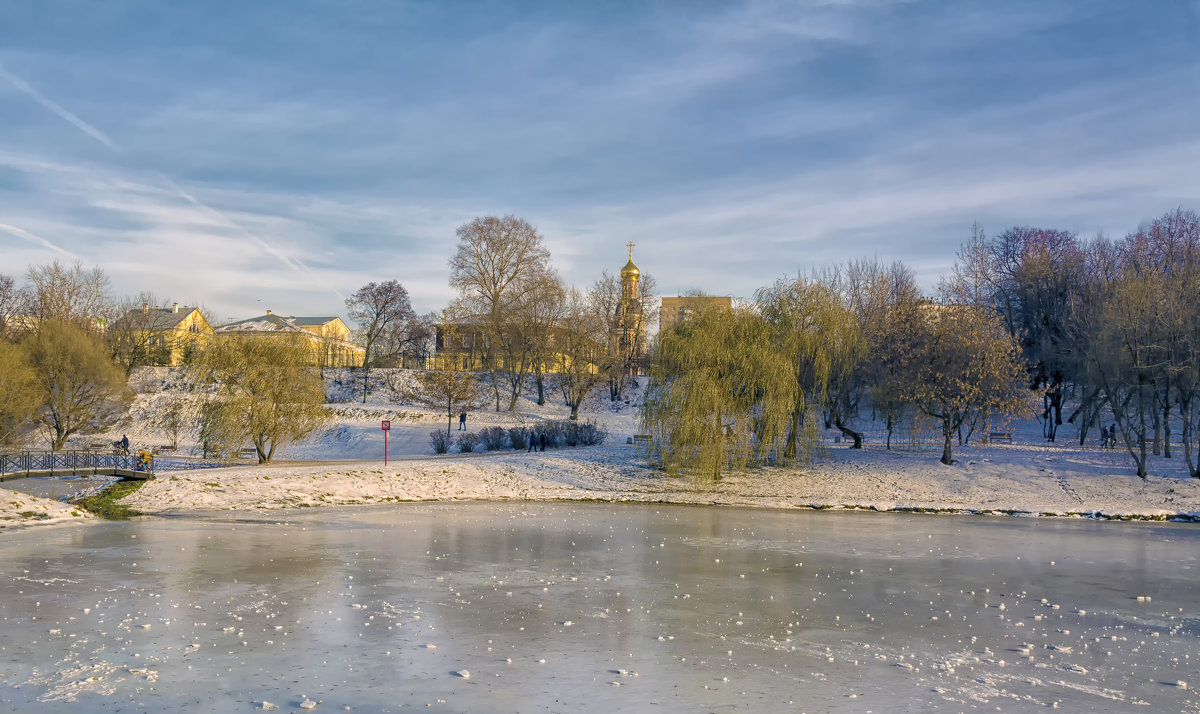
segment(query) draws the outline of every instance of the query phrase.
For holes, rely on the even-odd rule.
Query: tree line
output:
[[[622,298],[621,283],[606,271],[587,292],[566,286],[551,266],[543,236],[525,220],[509,216],[478,218],[458,228],[458,247],[450,262],[450,283],[460,294],[441,314],[416,315],[406,288],[397,279],[366,283],[344,302],[358,342],[363,348],[362,399],[367,400],[372,368],[427,364],[436,334],[451,347],[457,335],[469,333],[478,359],[461,362],[455,353],[422,373],[403,397],[454,414],[479,407],[485,394],[500,408],[514,409],[528,379],[536,386],[538,403],[543,405],[551,388],[560,391],[575,420],[583,400],[599,386],[607,383],[611,399],[620,399],[645,347],[643,330],[632,350],[617,353],[610,343]],[[122,299],[114,297],[103,269],[56,263],[28,268],[23,285],[10,276],[0,275],[0,445],[20,442],[36,429],[43,429],[52,450],[63,449],[71,435],[94,433],[113,428],[127,412],[133,397],[127,379],[138,366],[166,363],[169,355],[150,307],[160,302],[149,292]],[[305,349],[304,336],[239,337],[191,342],[182,360],[196,391],[160,416],[174,443],[185,424],[198,425],[205,454],[238,452],[248,442],[262,461],[269,461],[280,444],[307,436],[327,422],[320,357],[329,351]],[[654,319],[653,278],[642,276],[636,311]],[[317,354],[316,365],[303,356]]]
[[[1057,229],[1014,227],[990,238],[977,224],[958,252],[951,274],[940,282],[935,300],[923,297],[906,265],[861,258],[833,269],[774,283],[731,311],[707,310],[657,338],[643,417],[651,458],[667,469],[719,477],[723,470],[808,459],[820,446],[817,424],[839,429],[854,446],[861,449],[860,409],[869,405],[871,418],[885,421],[889,449],[896,426],[919,415],[939,425],[943,444],[941,462],[951,464],[954,443],[969,440],[975,431],[1018,415],[1039,416],[1047,440],[1054,441],[1064,420],[1077,426],[1081,446],[1090,432],[1110,419],[1143,479],[1149,454],[1171,457],[1171,423],[1181,424],[1184,456],[1191,475],[1200,476],[1195,450],[1200,427],[1200,220],[1195,212],[1179,209],[1152,220],[1121,239],[1085,238]]]
[[[730,310],[701,310],[651,340],[642,329],[629,332],[629,314],[652,325],[658,317],[654,279],[641,274],[636,296],[624,295],[620,278],[605,271],[584,290],[566,285],[553,268],[544,238],[528,221],[512,216],[477,218],[459,227],[448,279],[458,296],[439,314],[417,316],[400,281],[368,282],[345,302],[358,342],[364,346],[363,398],[368,397],[370,369],[427,360],[433,341],[441,343],[441,358],[415,381],[410,397],[453,416],[486,400],[497,410],[513,410],[528,389],[541,405],[556,391],[576,419],[581,405],[597,389],[620,401],[637,375],[649,375],[642,417],[652,459],[665,468],[716,476],[731,468],[809,459],[820,450],[819,426],[838,429],[854,447],[861,447],[863,411],[884,422],[889,448],[897,428],[920,417],[940,427],[943,463],[953,462],[953,445],[1014,415],[1039,413],[1050,441],[1064,422],[1077,425],[1080,444],[1103,421],[1112,420],[1143,477],[1149,453],[1171,457],[1171,424],[1178,424],[1190,473],[1200,475],[1197,459],[1200,328],[1200,219],[1181,208],[1148,222],[1122,239],[1085,238],[1057,229],[1014,227],[990,238],[976,225],[932,299],[923,295],[907,265],[866,259],[765,286]],[[0,274],[0,410],[0,442],[11,442],[35,425],[45,428],[55,449],[71,435],[109,429],[129,404],[127,377],[135,367],[156,360],[145,330],[101,330],[140,305],[157,303],[151,294],[115,301],[103,270],[55,264],[28,268],[23,286]],[[218,341],[188,357],[192,375],[204,391],[203,435],[214,442],[251,442],[264,460],[280,442],[308,434],[322,422],[310,408],[291,419],[304,434],[278,432],[278,412],[259,415],[255,403],[309,406],[322,400],[319,375],[276,338],[273,349],[250,340]],[[621,348],[613,338],[624,330],[638,343]],[[252,361],[274,369],[246,370]]]

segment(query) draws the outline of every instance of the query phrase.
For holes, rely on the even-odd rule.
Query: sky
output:
[[[931,292],[977,220],[991,236],[1019,224],[1119,237],[1177,206],[1200,211],[1200,0],[991,0],[593,1],[588,2],[292,0],[165,2],[158,0],[8,0],[0,4],[0,272],[19,278],[29,266],[57,261],[103,267],[119,296],[151,291],[162,303],[201,304],[217,322],[262,314],[343,315],[345,297],[369,281],[399,280],[419,313],[443,309],[454,296],[447,277],[458,227],[480,216],[513,214],[538,227],[565,282],[581,288],[624,265],[631,240],[636,262],[666,296],[691,291],[746,297],[774,280],[864,257],[904,261]]]

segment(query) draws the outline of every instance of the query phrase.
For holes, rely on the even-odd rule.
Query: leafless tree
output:
[[[455,255],[450,260],[450,285],[459,291],[459,299],[453,307],[454,314],[481,327],[485,336],[485,367],[492,372],[491,382],[498,412],[501,407],[500,385],[507,381],[512,388],[509,407],[514,410],[528,362],[520,358],[525,351],[518,343],[521,334],[514,328],[514,316],[535,294],[546,286],[550,256],[537,229],[524,220],[510,215],[500,218],[492,216],[478,218],[459,227],[457,234],[459,241]]]
[[[26,293],[16,286],[15,280],[11,276],[0,274],[0,340],[13,340],[21,326],[23,314],[26,310]]]
[[[86,269],[78,261],[68,268],[56,261],[48,265],[30,266],[26,275],[30,290],[30,312],[38,321],[55,320],[70,322],[92,328],[110,317],[113,311],[113,301],[110,294],[110,281],[102,269],[98,267]]]
[[[402,335],[404,330],[417,317],[411,306],[407,290],[397,280],[389,280],[381,283],[371,282],[363,286],[345,301],[350,317],[356,324],[365,349],[363,365],[363,403],[367,400],[370,368],[384,357],[392,355],[397,342],[403,343]]]

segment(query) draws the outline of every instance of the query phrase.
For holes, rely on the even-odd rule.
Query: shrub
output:
[[[564,422],[564,442],[570,446],[588,446],[601,444],[607,436],[606,432],[596,424],[590,421],[585,423],[573,422]]]
[[[579,426],[579,440],[580,444],[586,446],[599,445],[604,442],[608,435],[606,431],[594,422],[589,421]]]
[[[566,430],[564,422],[558,421],[548,421],[543,424],[541,431],[545,434],[547,447],[556,447],[563,441]]]
[[[446,431],[442,429],[437,429],[430,432],[430,441],[435,454],[441,454],[447,453],[450,442],[450,438]]]
[[[526,449],[528,445],[527,437],[528,433],[526,429],[519,427],[513,427],[508,430],[508,437],[514,450]]]
[[[497,426],[491,426],[480,430],[479,435],[485,448],[490,451],[500,450],[504,447],[507,436],[507,432],[504,428]]]
[[[474,451],[476,446],[480,440],[478,433],[469,432],[465,432],[458,436],[456,442],[459,448],[462,453],[469,453]]]

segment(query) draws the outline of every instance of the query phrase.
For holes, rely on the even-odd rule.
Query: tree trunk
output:
[[[1169,385],[1163,389],[1163,407],[1162,412],[1163,434],[1163,457],[1168,459],[1172,458],[1170,443],[1171,432],[1170,425]]]
[[[894,420],[890,412],[886,415],[887,441],[887,450],[891,451],[891,442],[893,434],[894,424]]]
[[[364,360],[363,371],[363,394],[362,403],[366,404],[369,388],[369,366]]]
[[[542,372],[535,372],[535,381],[537,389],[537,404],[540,406],[544,406],[545,402],[544,387],[544,376]]]
[[[1182,441],[1188,474],[1196,478],[1199,474],[1194,459],[1192,447],[1192,438],[1193,430],[1191,420],[1191,397],[1180,396],[1180,412],[1182,423]]]
[[[791,422],[785,446],[784,455],[784,460],[795,460],[797,456],[798,434],[801,422],[801,408],[798,402],[791,416]]]
[[[845,425],[840,418],[834,418],[834,424],[844,435],[853,439],[853,444],[852,448],[857,449],[862,449],[862,443],[863,439],[861,433],[854,431]]]
[[[1153,455],[1158,456],[1161,454],[1162,426],[1158,410],[1155,409],[1152,416],[1153,439],[1152,446],[1152,451]]]
[[[578,417],[579,405],[578,401],[571,404],[571,408],[569,420],[573,421],[577,421]]]
[[[952,443],[954,431],[950,418],[943,418],[943,424],[944,444],[942,456],[940,462],[946,465],[953,465],[952,450]]]

